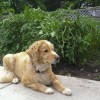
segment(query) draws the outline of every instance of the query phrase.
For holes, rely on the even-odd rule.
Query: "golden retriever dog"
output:
[[[18,83],[20,80],[23,85],[32,89],[35,90],[48,94],[49,94],[53,93],[53,89],[46,86],[51,85],[55,88],[55,89],[63,94],[67,95],[71,95],[71,90],[63,86],[60,81],[59,81],[57,77],[52,71],[51,63],[52,64],[54,64],[58,62],[59,60],[60,59],[58,54],[54,52],[54,46],[49,41],[45,40],[40,40],[35,42],[24,52],[22,52],[14,54],[8,54],[4,56],[3,61],[3,66],[5,67],[2,67],[2,75],[0,75],[0,82],[3,83],[11,82],[14,83]]]

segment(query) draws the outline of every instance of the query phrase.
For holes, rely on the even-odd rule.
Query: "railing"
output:
[[[87,8],[87,9],[77,9],[77,10],[74,10],[71,13],[68,13],[68,15],[70,18],[76,18],[77,14],[79,14],[80,16],[82,16],[82,17],[91,17],[91,18],[95,18],[100,20],[100,6],[96,7]],[[76,13],[78,13],[76,14]]]

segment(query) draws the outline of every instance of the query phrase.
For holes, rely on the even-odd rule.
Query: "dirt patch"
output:
[[[65,62],[63,61],[62,63],[62,61],[56,65],[53,66],[53,71],[55,74],[62,75],[74,76],[75,77],[89,79],[93,80],[100,81],[100,65],[97,63],[92,62],[88,62],[88,63],[82,66],[70,65],[69,65]]]

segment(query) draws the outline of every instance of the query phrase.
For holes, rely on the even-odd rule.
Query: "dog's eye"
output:
[[[48,52],[47,48],[46,50],[45,48],[44,52]]]

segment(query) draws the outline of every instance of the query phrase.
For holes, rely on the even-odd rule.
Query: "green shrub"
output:
[[[35,41],[41,39],[46,39],[50,41],[55,45],[55,49],[56,51],[62,58],[71,63],[81,64],[87,61],[87,58],[93,53],[100,49],[100,36],[99,25],[100,23],[92,19],[86,18],[82,18],[78,16],[77,17],[77,18],[73,20],[68,17],[67,15],[68,11],[70,14],[70,11],[64,10],[58,10],[54,12],[45,12],[39,9],[30,9],[26,7],[26,9],[23,13],[19,14],[12,15],[5,19],[0,21],[0,55],[3,55],[7,53],[14,53],[26,50],[30,44],[31,44]]]

